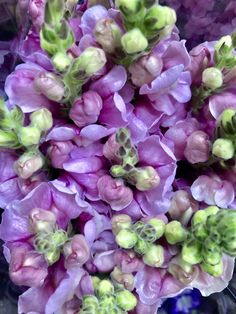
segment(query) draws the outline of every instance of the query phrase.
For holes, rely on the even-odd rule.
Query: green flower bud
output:
[[[222,160],[227,160],[231,159],[234,155],[235,149],[233,142],[231,140],[222,138],[218,138],[213,144],[212,152],[215,156],[224,159]]]
[[[17,106],[16,106],[11,110],[9,110],[7,106],[5,104],[4,100],[0,98],[0,127],[3,131],[7,131],[14,130],[18,127],[23,125],[24,119],[24,114],[21,109]]]
[[[125,128],[121,128],[117,131],[116,135],[116,139],[117,143],[118,143],[123,146],[127,143],[126,142],[130,140],[131,135],[129,129]]]
[[[222,275],[223,271],[223,264],[222,259],[219,264],[215,265],[214,266],[206,263],[203,263],[200,265],[202,270],[203,271],[215,277],[218,277]]]
[[[44,253],[44,256],[49,265],[52,265],[57,262],[60,258],[60,249],[55,249],[51,251],[49,251]]]
[[[126,53],[131,54],[133,54],[141,52],[145,50],[148,46],[148,42],[146,38],[138,28],[134,28],[122,36],[121,41],[122,46]]]
[[[52,57],[52,62],[56,69],[61,72],[65,72],[69,67],[72,61],[72,59],[64,52],[57,52],[53,58]]]
[[[111,175],[116,178],[123,177],[127,174],[127,171],[122,167],[124,166],[118,165],[113,165],[110,170]]]
[[[203,84],[208,88],[214,90],[222,86],[223,82],[223,77],[222,73],[219,69],[212,67],[210,68],[208,68],[203,71],[202,78]]]
[[[183,260],[188,263],[192,265],[199,264],[202,260],[202,256],[201,252],[202,248],[201,244],[197,241],[195,240],[191,240],[184,244],[182,250],[181,255]]]
[[[202,256],[205,263],[207,264],[214,265],[212,266],[219,264],[222,258],[222,251],[218,244],[214,242],[209,239],[207,239],[204,243],[202,249]]]
[[[162,246],[160,245],[156,245],[152,244],[149,249],[147,253],[143,256],[143,262],[147,265],[153,267],[157,267],[157,268],[163,265],[164,261],[164,250]]]
[[[101,280],[98,284],[97,291],[99,297],[106,295],[112,295],[114,292],[114,287],[111,281],[107,280],[103,279],[105,280]]]
[[[193,226],[200,224],[205,224],[207,219],[207,215],[208,216],[206,212],[203,210],[198,210],[194,215],[191,222],[192,223],[192,227]]]
[[[165,228],[165,236],[168,243],[173,245],[181,242],[185,241],[187,237],[187,232],[182,226],[180,222],[174,220],[167,224]]]
[[[58,247],[64,245],[65,243],[68,239],[67,233],[63,230],[62,229],[55,231],[50,238],[50,240],[52,244],[54,247]]]
[[[15,149],[20,147],[21,146],[17,137],[15,133],[16,132],[10,131],[6,131],[0,130],[0,147],[10,148]]]
[[[136,306],[137,304],[137,300],[135,296],[129,291],[128,290],[124,290],[116,293],[116,302],[118,306],[119,307],[123,310],[125,311],[129,311],[133,310]]]
[[[159,185],[160,181],[160,178],[158,174],[154,168],[150,166],[144,166],[146,167],[141,167],[135,168],[127,174],[127,181],[134,185],[140,191],[145,191],[150,190],[154,188]]]
[[[236,110],[234,109],[225,109],[221,116],[221,125],[224,131],[228,134],[235,134],[236,132]]]
[[[95,276],[93,276],[92,279],[93,286],[94,290],[97,290],[100,282],[101,281],[99,277]]]
[[[197,224],[199,225],[195,225],[192,229],[192,231],[194,235],[197,239],[197,240],[202,241],[208,237],[208,232],[206,226],[202,224]]]
[[[22,145],[26,147],[34,145],[38,145],[40,141],[41,133],[39,129],[37,127],[33,126],[30,125],[30,126],[20,128],[18,132],[18,137],[19,141]]]
[[[156,239],[158,239],[162,237],[165,231],[166,224],[165,224],[163,220],[157,218],[153,218],[148,221],[148,225],[152,225],[150,226],[154,227],[156,234]]]
[[[168,25],[174,25],[176,21],[176,14],[174,10],[166,6],[154,5],[148,10],[144,19],[144,26],[149,30],[153,31],[157,31],[162,29]]]
[[[130,249],[134,247],[138,239],[136,233],[134,231],[127,229],[123,229],[119,231],[119,232],[116,236],[116,243],[121,247],[125,249]]]
[[[45,108],[43,108],[31,113],[30,117],[31,125],[35,127],[42,132],[47,131],[51,128],[53,124],[53,120],[51,112],[47,109]]]
[[[88,295],[83,297],[82,306],[78,314],[97,314],[98,312],[99,306],[99,302],[97,298],[95,296],[91,295]]]
[[[53,25],[59,25],[64,14],[65,7],[64,0],[51,0],[46,2],[45,11],[45,16],[44,18],[46,23]]]
[[[142,255],[146,254],[150,247],[150,243],[149,243],[143,239],[139,238],[136,244],[135,243],[134,251],[139,254]]]
[[[120,230],[125,229],[129,229],[132,225],[132,221],[131,217],[125,214],[120,214],[122,215],[114,215],[112,218],[112,230],[115,235],[119,233]]]
[[[236,243],[235,230],[231,230],[231,234],[230,232],[229,234],[224,236],[223,239],[222,244],[221,242],[222,249],[225,253],[231,256],[235,257],[236,255]]]
[[[40,44],[41,48],[45,51],[51,56],[55,55],[58,51],[59,49],[57,41],[58,41],[58,37],[56,32],[53,28],[48,25],[44,23],[41,29],[40,34]]]
[[[232,39],[230,35],[225,36],[221,37],[219,41],[216,43],[215,47],[215,51],[218,53],[222,54],[229,53],[232,49]]]
[[[70,70],[70,74],[73,78],[77,79],[81,72],[83,72],[85,76],[89,77],[98,72],[106,63],[106,57],[104,52],[102,49],[94,47],[90,47],[86,49],[85,49],[77,59],[75,59]]]
[[[124,0],[116,0],[115,3],[116,5],[127,18],[131,15],[137,14],[142,8],[142,1],[140,0],[128,0],[130,1]]]
[[[219,211],[220,209],[216,206],[210,206],[204,209],[204,210],[208,217],[212,215],[216,215]]]

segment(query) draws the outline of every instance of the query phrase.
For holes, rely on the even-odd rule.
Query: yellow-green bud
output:
[[[143,239],[139,238],[136,244],[135,245],[134,249],[135,251],[136,252],[141,255],[142,255],[146,254],[150,247],[150,243],[149,243]]]
[[[180,222],[174,220],[167,224],[165,228],[165,236],[168,243],[173,245],[184,241],[187,237],[187,232],[182,226]]]
[[[38,128],[41,132],[46,131],[47,131],[51,128],[53,124],[53,120],[51,112],[47,109],[46,108],[42,108],[32,113],[30,116],[31,125]]]
[[[136,306],[137,304],[137,300],[135,296],[129,291],[128,290],[124,290],[116,293],[116,302],[118,306],[119,307],[123,310],[125,311],[129,311],[133,310]]]
[[[234,156],[235,148],[233,143],[231,140],[222,138],[218,138],[213,144],[212,152],[215,156],[220,158],[224,160],[228,160],[232,158]]]
[[[121,229],[116,236],[116,243],[121,247],[125,249],[130,249],[134,247],[138,239],[138,238],[135,232],[131,230],[127,229]]]
[[[192,265],[199,264],[202,260],[202,255],[201,253],[202,247],[200,243],[198,241],[192,240],[191,242],[185,243],[182,249],[181,255],[183,260],[188,263]]]
[[[21,144],[26,147],[39,144],[41,134],[40,130],[36,127],[32,126],[26,126],[28,127],[23,127],[19,129],[18,133],[18,137]]]
[[[16,132],[10,131],[6,131],[0,130],[0,147],[11,148],[19,148],[21,146],[17,137],[15,133]]]
[[[220,209],[216,206],[210,206],[204,209],[205,214],[206,213],[208,217],[212,215],[216,215],[219,211]]]
[[[215,51],[217,52],[221,52],[221,50],[226,50],[226,52],[230,51],[232,48],[232,39],[230,35],[226,35],[226,36],[221,37],[219,41],[216,43],[215,47]]]
[[[222,73],[219,69],[212,67],[210,68],[208,68],[203,71],[202,78],[203,84],[208,88],[214,90],[222,86],[223,82],[223,77]]]
[[[54,250],[50,250],[50,251],[44,253],[44,256],[49,265],[51,265],[55,263],[59,260],[60,256],[60,249],[56,248]]]
[[[176,21],[176,14],[174,10],[166,6],[156,5],[154,5],[148,10],[144,19],[144,25],[147,29],[148,30],[157,31],[163,29],[165,26],[170,25],[174,25]]]
[[[92,279],[93,286],[94,290],[97,290],[100,282],[101,281],[99,277],[95,276],[93,276]]]
[[[142,1],[140,0],[128,0],[130,1],[124,0],[116,0],[115,3],[117,7],[121,10],[123,14],[127,15],[128,18],[130,14],[136,14],[141,10],[142,6]]]
[[[58,71],[63,72],[67,70],[70,65],[72,61],[72,59],[64,52],[58,52],[54,55],[56,56],[53,56],[52,61],[53,64]]]
[[[215,277],[218,277],[222,275],[223,271],[223,261],[221,260],[219,264],[215,265],[214,266],[206,263],[203,263],[200,265],[202,270],[207,273]]]
[[[138,28],[135,28],[131,30],[123,35],[121,39],[122,46],[126,53],[131,54],[133,54],[141,52],[145,50],[148,46],[148,42],[146,38]]]
[[[233,117],[236,117],[236,110],[234,109],[225,109],[220,118],[221,119],[221,123],[224,130],[225,131],[228,133],[236,133],[236,125],[234,120],[232,119],[236,119]]]
[[[222,258],[222,251],[218,244],[208,239],[203,243],[202,253],[203,259],[206,264],[215,265],[219,264]]]
[[[149,219],[148,224],[155,228],[156,234],[156,239],[158,239],[162,237],[165,231],[165,229],[166,225],[163,220],[155,218]]]
[[[98,283],[97,292],[100,297],[106,295],[112,295],[114,292],[114,287],[111,281],[107,280],[103,279],[105,280],[102,280]]]
[[[123,229],[128,229],[130,228],[132,224],[132,220],[131,217],[125,214],[120,214],[122,215],[114,215],[112,218],[112,230],[115,235],[118,234],[119,231]]]
[[[160,245],[156,245],[152,244],[147,252],[143,257],[143,262],[147,265],[153,267],[157,267],[157,268],[163,265],[164,261],[164,250],[162,246]]]
[[[55,231],[52,235],[50,239],[51,243],[56,247],[62,246],[67,240],[68,238],[67,234],[64,230],[60,229],[60,230]]]

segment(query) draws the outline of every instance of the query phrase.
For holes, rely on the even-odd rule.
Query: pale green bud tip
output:
[[[147,253],[143,256],[143,262],[147,265],[153,267],[159,267],[163,265],[164,261],[164,250],[162,246],[160,245],[156,245],[152,244],[149,249]]]
[[[61,72],[63,72],[67,70],[72,61],[70,57],[65,53],[61,52],[59,52],[52,58],[52,62],[56,69],[60,71]]]
[[[221,122],[223,126],[223,127],[227,129],[227,128],[229,124],[231,125],[233,117],[236,116],[236,110],[232,108],[231,110],[231,108],[229,109],[224,110],[221,116]]]
[[[137,300],[135,296],[129,291],[127,290],[122,290],[124,291],[117,292],[116,296],[116,300],[117,304],[121,309],[125,311],[129,311],[133,310],[136,306],[137,304]]]
[[[148,42],[146,38],[138,28],[135,28],[123,35],[121,39],[122,46],[126,53],[127,52],[129,54],[133,54],[144,51],[148,46]]]
[[[148,224],[155,228],[156,234],[156,238],[158,239],[163,236],[164,232],[165,232],[165,228],[166,226],[163,220],[155,218],[149,219]]]
[[[136,233],[134,231],[127,229],[122,229],[116,236],[116,243],[121,247],[125,249],[130,249],[134,247],[138,239]]]
[[[101,281],[99,277],[95,276],[93,276],[92,279],[93,287],[95,291],[97,289],[100,282]]]
[[[127,172],[126,171],[123,167],[124,166],[118,165],[113,165],[110,170],[111,175],[114,177],[124,177],[122,176],[126,175]]]
[[[82,306],[84,307],[89,306],[92,304],[96,306],[95,307],[99,305],[99,302],[96,296],[91,295],[87,295],[83,297],[83,301],[81,302],[83,302]]]
[[[18,139],[16,135],[13,131],[6,131],[0,130],[0,147],[12,148],[16,148],[22,146],[19,143]]]
[[[104,52],[102,49],[93,47],[89,47],[84,51],[82,53],[79,57],[78,60],[78,71],[83,71],[89,76],[93,75],[94,74],[100,70],[106,63],[106,57]]]
[[[192,225],[194,226],[198,224],[205,224],[206,221],[208,216],[206,211],[202,210],[198,210],[194,215],[192,219]]]
[[[33,126],[26,126],[28,127],[23,127],[19,129],[18,137],[21,144],[26,147],[39,144],[41,133],[39,129],[37,127]]]
[[[154,5],[148,10],[144,20],[144,25],[148,28],[146,29],[155,30],[160,30],[169,25],[174,25],[176,21],[176,14],[174,10],[166,6]]]
[[[135,14],[139,12],[142,6],[142,1],[140,0],[128,0],[130,1],[124,0],[116,0],[116,6],[119,7],[122,12],[122,13],[127,14]]]
[[[216,43],[215,47],[215,50],[218,51],[223,47],[231,48],[232,46],[232,39],[230,35],[226,35],[228,36],[224,36]]]
[[[200,265],[203,271],[215,277],[218,277],[222,275],[223,271],[223,264],[222,260],[218,263],[220,264],[214,265],[215,266],[205,263],[203,263]]]
[[[187,235],[187,233],[185,229],[184,229],[179,221],[172,221],[166,225],[165,231],[165,235],[167,242],[173,245],[174,244],[182,242],[186,239]]]
[[[52,244],[57,247],[61,246],[66,242],[68,238],[67,233],[63,230],[58,230],[54,233],[53,234],[51,238]]]
[[[145,166],[147,167],[143,167],[135,168],[133,172],[132,176],[134,180],[136,188],[141,191],[145,191],[150,190],[154,188],[160,184],[160,178],[158,174],[154,168],[150,166]]]
[[[60,256],[60,250],[58,249],[54,249],[56,250],[46,252],[45,251],[44,256],[49,265],[51,265],[55,263],[59,260]]]
[[[114,287],[112,283],[110,282],[112,281],[106,280],[101,280],[98,284],[97,288],[97,292],[100,297],[106,295],[110,295],[114,293]]]
[[[135,245],[134,249],[135,251],[136,252],[141,255],[142,255],[146,254],[150,247],[150,244],[146,241],[143,239],[139,238],[136,244]]]
[[[32,126],[36,127],[41,131],[47,131],[51,128],[53,124],[53,120],[51,112],[47,109],[45,107],[34,112],[30,115],[30,119]]]
[[[202,79],[203,83],[206,87],[211,89],[214,90],[222,86],[223,82],[223,77],[222,73],[219,69],[212,67],[210,68],[205,69],[202,75]]]
[[[235,149],[232,141],[228,139],[220,138],[213,143],[213,145],[212,152],[214,156],[224,159],[222,160],[227,160],[232,158],[234,155]]]
[[[185,244],[184,245],[182,249],[182,257],[184,261],[192,265],[199,264],[202,260],[201,249],[201,245],[200,243],[196,241],[192,241],[192,242]]]
[[[206,208],[205,207],[204,212],[208,215],[206,216],[216,215],[219,211],[220,209],[216,206],[210,206]]]
[[[127,229],[131,227],[132,223],[131,217],[125,214],[120,214],[122,215],[114,215],[112,218],[112,230],[114,234],[118,234],[119,231],[123,229]]]

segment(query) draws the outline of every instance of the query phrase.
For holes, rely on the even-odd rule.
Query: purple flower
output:
[[[10,260],[9,271],[11,279],[15,284],[33,287],[41,286],[43,283],[47,275],[47,264],[42,255],[36,252],[31,248],[28,247],[22,243],[19,243],[18,246],[14,246],[11,250],[11,256]]]
[[[55,168],[59,168],[63,169],[63,164],[69,159],[69,155],[73,149],[75,147],[74,146],[71,141],[61,141],[63,142],[55,141],[50,141],[50,146],[47,153],[48,153],[49,156],[53,167]]]
[[[65,258],[65,266],[67,269],[71,267],[81,266],[86,263],[86,262],[89,258],[90,253],[88,245],[83,235],[76,235],[67,243],[66,243],[63,249],[64,254]]]
[[[209,157],[210,147],[209,137],[208,136],[205,132],[201,131],[195,131],[188,137],[187,142],[186,149],[185,147],[184,154],[185,156],[188,161],[193,164],[207,161]]]
[[[128,187],[124,185],[124,182],[120,179],[114,179],[108,175],[106,175],[101,177],[98,181],[97,185],[99,194],[99,196],[101,199],[109,204],[113,210],[118,211],[123,209],[129,205],[132,202],[133,198],[133,194],[132,190]]]
[[[102,108],[103,103],[101,98],[98,93],[97,93],[93,91],[89,91],[85,93],[84,93],[81,98],[77,99],[74,103],[70,111],[70,117],[74,122],[80,128],[85,126],[96,122]]]
[[[29,9],[28,7],[30,17],[33,24],[35,28],[39,31],[44,21],[44,10],[46,2],[45,0],[30,0],[29,5]]]
[[[222,208],[226,208],[234,201],[235,195],[234,188],[231,182],[225,180],[221,180],[218,176],[212,177],[205,175],[200,175],[194,182],[191,187],[192,196],[199,202],[203,202],[209,205],[214,205],[218,206]]]

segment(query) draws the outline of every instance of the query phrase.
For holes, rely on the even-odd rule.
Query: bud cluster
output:
[[[236,124],[236,110],[232,108],[233,109],[226,109],[222,114],[218,122],[218,125],[216,131],[216,138],[218,138],[214,141],[212,151],[213,155],[223,160],[228,160],[234,157],[235,153],[235,146]]]
[[[109,308],[109,313],[114,314],[125,314],[134,309],[137,304],[137,300],[135,296],[129,291],[125,289],[116,288],[110,280],[106,279],[102,279],[102,280],[97,277],[92,277],[95,295],[88,295],[83,298],[82,305],[79,313],[85,314],[89,314],[96,313],[103,314],[107,313]]]
[[[31,229],[34,234],[34,245],[36,250],[42,254],[43,254],[45,259],[49,265],[51,265],[58,261],[60,257],[61,251],[68,238],[67,233],[63,230],[58,228],[54,214],[50,212],[44,210],[38,209],[33,209],[30,214]]]
[[[234,51],[236,47],[235,34],[224,36],[215,44],[214,60],[217,68],[221,69],[228,68],[233,68],[236,64],[236,57]]]
[[[188,238],[183,243],[181,255],[184,262],[188,263],[191,265],[200,264],[203,271],[208,273],[213,276],[217,277],[221,275],[223,271],[223,263],[222,259],[223,253],[232,256],[236,256],[236,239],[234,235],[236,231],[236,214],[233,210],[221,209],[215,206],[211,206],[205,209],[197,211],[193,216],[190,230]]]
[[[138,255],[142,256],[143,262],[147,265],[154,267],[160,267],[164,262],[164,248],[160,245],[154,243],[164,235],[166,226],[163,220],[155,218],[150,219],[148,222],[140,221],[132,224],[131,218],[127,215],[117,215],[112,217],[112,230],[116,237],[116,243],[121,247],[125,249],[133,249]]]
[[[116,153],[117,158],[121,161],[119,165],[113,165],[110,170],[112,176],[118,178],[120,177],[124,179],[130,184],[136,187],[138,190],[143,191],[149,190],[155,187],[160,183],[160,179],[156,171],[153,167],[149,166],[138,167],[136,166],[139,160],[138,154],[136,149],[134,145],[132,144],[131,139],[131,134],[127,128],[122,128],[117,131],[116,136],[116,141],[118,145],[118,150]]]

